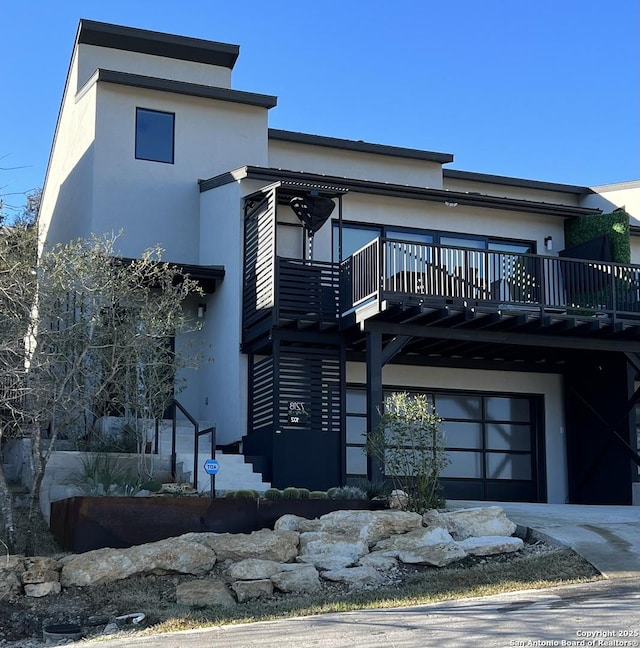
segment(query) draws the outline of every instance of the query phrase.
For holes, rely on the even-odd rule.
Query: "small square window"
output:
[[[136,159],[153,161],[174,164],[174,137],[175,115],[171,113],[140,108],[136,110],[136,130],[135,153]]]

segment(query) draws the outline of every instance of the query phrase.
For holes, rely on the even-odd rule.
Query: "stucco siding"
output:
[[[167,258],[186,263],[199,263],[199,215],[200,209],[198,179],[212,176],[234,167],[246,164],[264,164],[266,160],[266,109],[141,89],[136,90],[106,83],[98,86],[98,98],[95,201],[92,227],[95,232],[124,230],[119,244],[124,255],[135,256],[148,246],[159,243],[165,248]],[[135,124],[137,107],[175,113],[175,158],[172,164],[135,159]]]
[[[219,443],[229,443],[240,439],[246,432],[247,408],[247,357],[240,354],[242,318],[242,290],[243,278],[242,245],[243,228],[239,184],[233,183],[201,194],[200,249],[201,264],[225,265],[225,278],[221,281],[214,294],[207,298],[207,310],[201,335],[206,352],[213,360],[202,365],[198,373],[201,391],[198,409],[206,419],[216,421]]]
[[[98,68],[108,69],[123,72],[224,88],[231,88],[231,72],[228,68],[158,56],[86,44],[79,44],[78,48],[80,55],[79,72],[76,83],[76,91],[80,90]]]
[[[288,142],[269,139],[269,166],[277,168],[376,181],[433,188],[442,188],[442,172],[440,163],[421,160],[410,160],[383,155]]]
[[[77,74],[77,62],[74,57],[70,66],[68,84],[65,90],[53,143],[39,217],[39,232],[41,248],[87,235],[91,231],[90,223],[93,201],[94,150],[96,112],[95,111],[95,89],[91,90],[77,100],[73,88]]]

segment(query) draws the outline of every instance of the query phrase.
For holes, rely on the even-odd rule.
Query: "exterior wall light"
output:
[[[197,307],[197,318],[201,320],[204,319],[204,316],[206,312],[206,304],[204,303],[199,303]]]
[[[544,240],[545,249],[548,251],[552,251],[553,249],[553,241],[552,236],[546,236]]]

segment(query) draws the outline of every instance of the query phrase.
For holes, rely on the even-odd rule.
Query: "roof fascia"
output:
[[[351,192],[444,203],[446,202],[485,208],[569,217],[600,213],[600,209],[569,206],[560,204],[494,196],[472,192],[463,192],[395,184],[294,171],[252,166],[246,166],[210,179],[199,181],[201,192],[226,184],[247,178],[275,182],[279,180],[290,180],[344,187]]]
[[[101,82],[178,94],[235,103],[250,105],[268,109],[277,105],[277,97],[224,88],[184,82],[105,69],[100,68],[91,78],[79,92],[77,97],[81,97],[92,83]]]
[[[235,45],[129,27],[83,19],[80,22],[77,40],[77,44],[86,44],[158,56],[180,60],[195,62],[233,69],[239,54],[239,46]]]
[[[453,161],[453,155],[446,153],[440,153],[400,147],[376,144],[364,142],[309,134],[275,129],[269,129],[268,135],[270,139],[302,144],[317,146],[397,157],[442,163],[448,163]]]

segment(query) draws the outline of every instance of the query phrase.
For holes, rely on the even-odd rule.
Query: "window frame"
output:
[[[174,165],[175,161],[175,112],[166,111],[136,106],[135,130],[134,155],[136,160],[148,161]],[[139,140],[141,135],[139,128],[139,119],[141,113],[164,115],[171,116],[171,154],[170,159],[159,159],[159,155],[155,157],[145,156],[138,150],[141,148]]]

